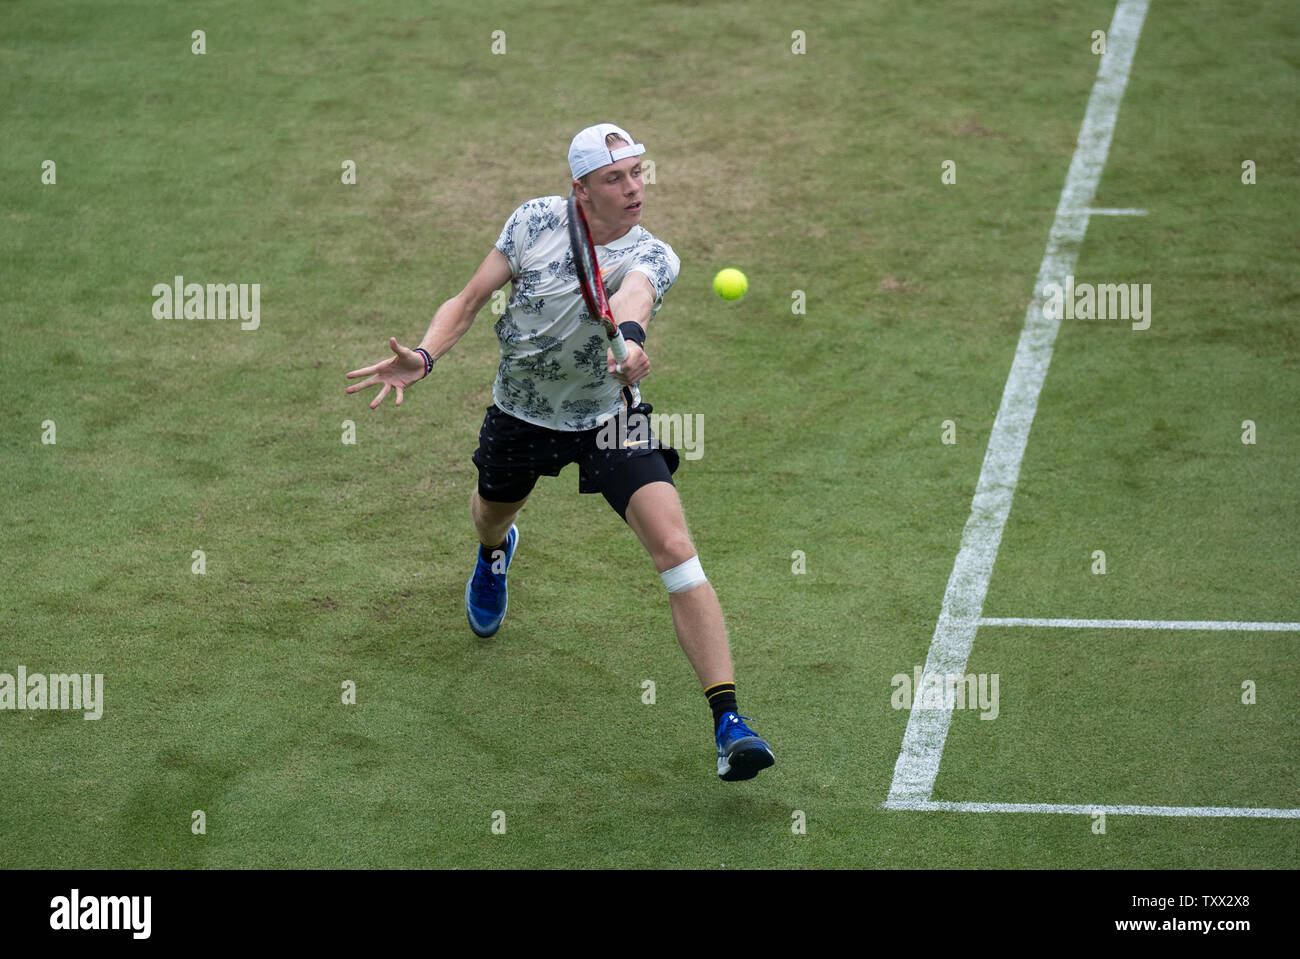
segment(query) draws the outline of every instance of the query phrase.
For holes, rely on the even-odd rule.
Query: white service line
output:
[[[1062,286],[1073,270],[1089,219],[1088,210],[1105,164],[1116,119],[1148,4],[1147,0],[1120,0],[1107,35],[1107,49],[1101,60],[1033,292],[983,464],[924,669],[927,674],[964,674],[1004,527],[1018,480],[1018,473],[1060,322],[1044,315],[1044,289],[1049,282]],[[885,806],[930,798],[951,719],[951,709],[911,711]]]
[[[1236,631],[1300,631],[1300,622],[1190,621],[1093,619],[1008,618],[983,617],[978,622],[982,626],[1025,627],[1045,627],[1087,629],[1135,629],[1168,630]]]
[[[1185,817],[1275,818],[1300,819],[1300,809],[1265,807],[1210,807],[1084,804],[968,802],[950,802],[919,800],[890,805],[888,808],[897,810],[997,813],[1066,814],[1091,815],[1098,813],[1117,816],[1130,815]]]

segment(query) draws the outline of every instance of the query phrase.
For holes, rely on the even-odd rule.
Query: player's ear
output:
[[[585,202],[589,202],[590,198],[585,186],[580,180],[574,179],[572,182],[572,190],[579,199]]]

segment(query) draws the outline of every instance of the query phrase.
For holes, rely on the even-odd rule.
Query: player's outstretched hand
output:
[[[346,392],[350,394],[377,384],[382,384],[382,389],[370,405],[372,410],[379,406],[391,389],[396,389],[396,406],[402,405],[404,389],[425,376],[425,362],[422,355],[398,344],[395,338],[390,337],[389,345],[395,355],[373,365],[346,373],[348,379],[369,376],[365,381],[347,387]]]
[[[620,365],[616,363],[612,349],[607,350],[607,372],[614,376],[623,386],[630,386],[636,384],[648,374],[650,367],[650,363],[646,354],[639,344],[629,341],[627,345],[628,353],[627,359]]]

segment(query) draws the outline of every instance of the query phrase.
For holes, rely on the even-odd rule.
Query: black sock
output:
[[[736,687],[733,682],[713,684],[704,691],[713,713],[713,726],[715,733],[722,716],[728,712],[738,712],[738,707],[735,691]]]
[[[484,544],[480,543],[480,556],[486,563],[494,563],[499,557],[492,555],[499,550],[504,550],[505,542],[504,538],[501,543],[496,546],[490,547]]]

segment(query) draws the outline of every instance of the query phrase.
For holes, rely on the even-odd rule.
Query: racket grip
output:
[[[617,363],[622,363],[626,361],[628,354],[626,342],[621,332],[616,330],[615,334],[610,340],[610,345]]]

